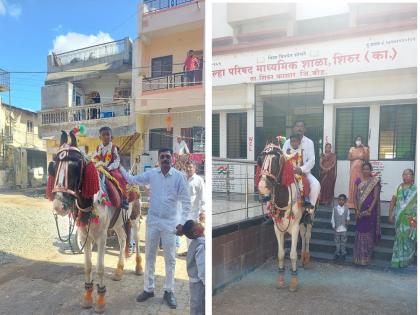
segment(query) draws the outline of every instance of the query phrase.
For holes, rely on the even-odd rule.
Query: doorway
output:
[[[311,80],[309,81],[303,81],[279,83],[263,84],[256,85],[255,90],[255,159],[263,149],[267,142],[275,141],[278,135],[289,137],[293,131],[294,122],[302,119],[305,123],[306,131],[305,135],[314,142],[315,156],[315,165],[311,172],[315,177],[319,178],[319,159],[322,152],[323,140],[323,112],[324,84],[324,80]]]

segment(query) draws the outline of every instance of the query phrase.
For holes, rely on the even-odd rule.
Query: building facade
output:
[[[39,186],[46,182],[46,146],[44,142],[39,135],[38,114],[27,109],[20,108],[4,103],[0,96],[0,188],[14,188],[18,187],[22,188]]]
[[[165,1],[145,0],[139,4],[138,29],[138,39],[134,42],[132,83],[136,117],[144,122],[144,130],[145,134],[143,152],[150,154],[152,165],[157,161],[157,149],[164,147],[174,148],[177,136],[182,136],[187,144],[190,150],[198,160],[202,159],[204,152],[204,128],[205,124],[204,109],[204,77],[203,73],[204,65],[204,0],[195,1],[187,0],[173,2]],[[189,51],[193,51],[197,61],[196,68],[190,77],[184,65]]]
[[[361,136],[370,149],[370,159],[374,167],[374,171],[382,180],[382,200],[389,201],[396,186],[400,183],[403,168],[415,168],[417,93],[417,47],[416,19],[417,13],[415,4],[350,4],[347,10],[339,14],[302,19],[300,4],[218,4],[214,6],[213,53],[213,157],[255,160],[267,141],[273,141],[277,135],[290,136],[295,119],[304,119],[307,131],[306,135],[314,141],[316,156],[315,176],[319,177],[319,158],[326,142],[331,143],[338,159],[335,194],[348,193],[350,164],[346,156],[356,136]]]
[[[85,124],[87,131],[86,135],[78,135],[79,147],[88,154],[92,154],[99,143],[98,132],[101,127],[108,126],[112,128],[113,134],[113,142],[119,147],[123,165],[129,167],[134,156],[139,151],[142,144],[141,128],[142,124],[136,119],[131,91],[132,85],[132,44],[129,38],[119,40],[58,54],[52,53],[47,58],[48,72],[45,84],[42,88],[42,105],[40,113],[40,131],[42,136],[47,142],[48,160],[57,152],[61,130],[69,131],[81,124]]]

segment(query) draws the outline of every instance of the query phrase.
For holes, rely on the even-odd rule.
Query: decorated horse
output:
[[[297,290],[298,285],[297,270],[297,247],[299,235],[299,225],[302,215],[302,206],[299,189],[294,177],[292,164],[288,162],[280,146],[270,143],[265,147],[258,160],[258,165],[259,171],[257,187],[261,195],[268,197],[267,210],[274,223],[274,228],[278,244],[278,269],[279,273],[278,282],[278,287],[285,288],[285,283],[284,272],[285,274],[284,261],[285,254],[284,245],[285,232],[291,234],[291,241],[290,258],[292,267],[291,274],[292,275],[289,286],[289,290],[293,292]]]
[[[104,257],[108,229],[112,229],[118,236],[120,251],[117,267],[112,280],[121,280],[124,267],[124,254],[126,247],[126,233],[124,229],[124,216],[120,209],[111,205],[101,183],[98,171],[93,163],[77,148],[77,140],[73,130],[69,133],[62,131],[60,147],[54,160],[49,167],[49,177],[47,189],[47,195],[53,202],[53,208],[56,214],[63,216],[69,215],[74,219],[79,230],[79,242],[83,244],[85,263],[85,291],[81,305],[85,308],[91,308],[93,304],[92,254],[93,241],[97,244],[98,251],[97,260],[97,298],[94,312],[100,313],[104,312],[106,303],[105,297],[106,289],[104,282]],[[141,212],[135,210],[140,208],[138,200],[130,203],[129,211],[138,213],[137,217],[133,218],[128,212],[127,217],[131,218],[137,250],[136,255],[136,266],[135,273],[139,275],[143,274],[141,263],[141,259],[138,248],[139,241],[138,237],[139,223],[138,217]],[[70,136],[71,142],[67,144]]]

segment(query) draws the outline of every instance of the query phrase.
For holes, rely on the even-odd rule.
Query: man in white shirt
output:
[[[334,236],[334,240],[336,245],[336,249],[334,259],[337,260],[341,257],[342,260],[345,260],[346,253],[347,231],[347,226],[350,220],[350,212],[348,208],[345,204],[347,200],[347,196],[341,193],[338,197],[338,204],[333,208],[331,220],[332,227],[335,231]]]
[[[190,195],[189,197],[188,187],[185,176],[171,166],[172,156],[172,150],[168,149],[160,149],[158,152],[160,167],[152,169],[139,175],[133,176],[121,169],[122,174],[129,184],[140,185],[150,185],[150,204],[146,224],[146,265],[144,283],[144,291],[137,298],[137,302],[143,302],[154,296],[154,274],[157,249],[161,238],[164,254],[166,275],[164,285],[164,300],[170,308],[176,308],[177,304],[174,294],[174,278],[176,257],[175,241],[176,243],[176,235],[182,235],[182,224],[185,223],[191,210]],[[179,202],[182,207],[177,207]]]
[[[295,122],[293,130],[294,130],[294,133],[301,135],[301,142],[303,165],[295,168],[295,173],[300,175],[305,174],[309,182],[310,186],[310,192],[309,196],[310,202],[314,210],[321,188],[319,181],[310,173],[315,164],[315,159],[314,144],[312,140],[304,136],[305,129],[305,125],[303,121],[299,120]],[[287,152],[287,150],[291,148],[290,139],[287,139],[282,148],[283,152]]]
[[[177,139],[177,140],[174,146],[174,153],[177,155],[189,154],[190,152],[190,151],[186,143],[182,138],[178,136]]]
[[[191,161],[187,161],[186,166],[186,170],[188,186],[190,195],[191,205],[191,211],[188,217],[188,220],[192,220],[194,221],[203,223],[205,219],[205,211],[204,209],[205,205],[204,194],[205,190],[204,181],[200,176],[196,174],[196,166],[195,162]],[[188,248],[192,241],[188,238],[187,239]],[[186,256],[187,252],[182,253],[178,256]]]

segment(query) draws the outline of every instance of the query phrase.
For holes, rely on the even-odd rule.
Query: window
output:
[[[227,158],[247,158],[247,113],[227,113]]]
[[[347,160],[348,151],[354,144],[354,140],[356,136],[361,136],[363,140],[363,144],[367,145],[368,140],[369,124],[369,107],[360,107],[362,108],[337,109],[336,114],[336,140],[335,147],[338,160]]]
[[[27,131],[28,133],[32,133],[33,131],[33,122],[30,120],[28,120],[27,123]]]
[[[149,134],[149,150],[158,150],[162,148],[173,148],[173,130],[167,131],[168,130],[164,128],[160,128],[158,129],[150,129]]]
[[[171,74],[172,74],[172,63],[173,65],[172,59],[173,59],[172,55],[168,56],[160,57],[156,58],[152,58],[151,67],[151,78],[167,76]]]
[[[212,117],[212,156],[216,157],[220,157],[220,114],[213,114]]]
[[[416,105],[400,105],[396,106],[382,106],[380,112],[379,155],[379,159],[384,160],[414,160],[415,156],[416,130]]]

